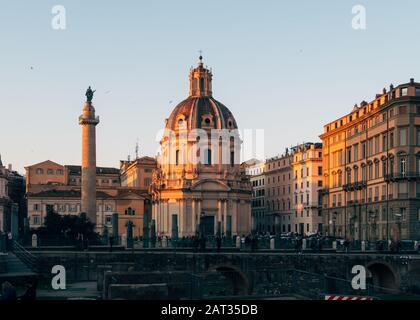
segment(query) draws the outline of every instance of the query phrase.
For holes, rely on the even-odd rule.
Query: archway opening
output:
[[[231,267],[227,266],[219,266],[208,271],[203,278],[203,296],[226,296],[249,295],[249,283],[245,275],[241,272]]]
[[[371,276],[370,280],[371,284],[375,287],[375,289],[381,292],[390,293],[393,291],[398,289],[397,280],[394,273],[388,265],[381,263],[374,263],[368,267]]]

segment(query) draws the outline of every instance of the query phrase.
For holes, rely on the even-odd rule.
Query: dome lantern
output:
[[[199,60],[198,67],[191,70],[189,75],[190,85],[190,96],[205,97],[212,97],[212,72],[203,66],[203,58],[200,54]]]

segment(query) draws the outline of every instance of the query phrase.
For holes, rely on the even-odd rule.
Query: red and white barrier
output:
[[[325,295],[325,300],[345,301],[346,300],[358,301],[373,300],[373,298],[372,297],[354,296],[343,296],[331,295],[327,295],[326,297]]]

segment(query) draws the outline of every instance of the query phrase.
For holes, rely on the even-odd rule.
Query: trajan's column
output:
[[[87,99],[82,110],[82,114],[79,118],[79,123],[82,127],[82,171],[81,204],[81,212],[85,212],[87,216],[92,223],[96,224],[96,126],[99,122],[99,117],[95,117],[95,110],[92,104],[92,100],[94,92],[90,86],[86,92]]]

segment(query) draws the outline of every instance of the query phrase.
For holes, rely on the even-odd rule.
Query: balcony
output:
[[[419,181],[420,179],[420,173],[418,172],[406,172],[404,173],[394,173],[386,174],[384,178],[386,182],[387,181],[397,181],[404,180],[415,181]]]

